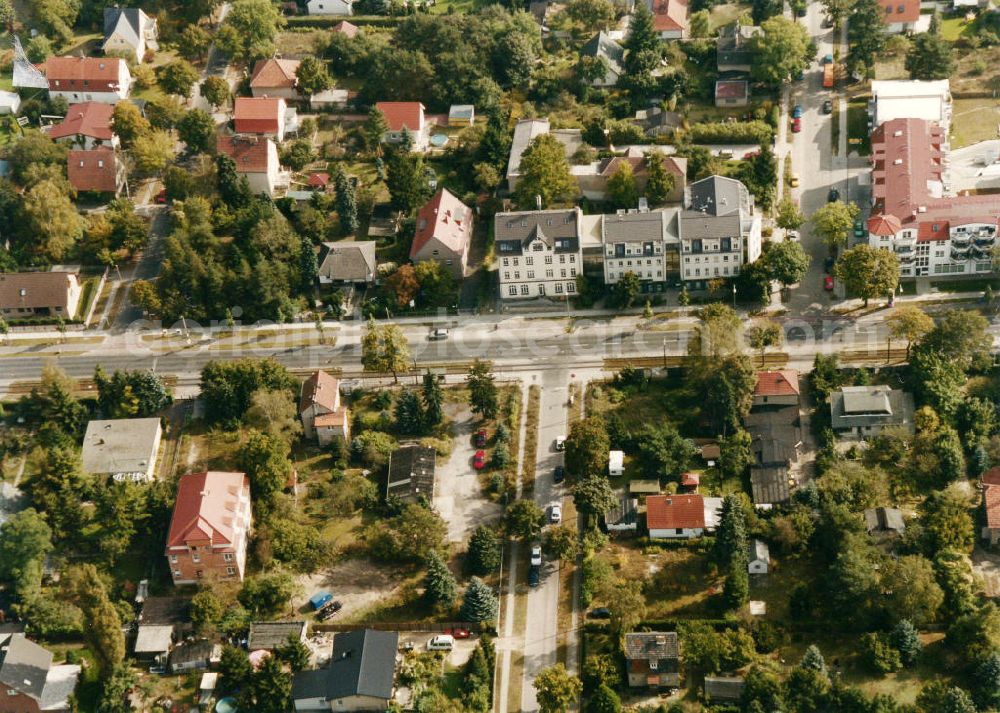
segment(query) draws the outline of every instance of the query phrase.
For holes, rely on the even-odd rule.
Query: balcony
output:
[[[960,247],[964,248],[968,247],[971,237],[970,233],[954,233],[950,238],[953,247]]]
[[[964,249],[958,249],[952,248],[950,256],[951,256],[951,260],[956,261],[966,260],[970,257],[968,248]]]
[[[982,248],[990,248],[995,244],[996,240],[995,236],[987,236],[977,235],[973,239],[975,246]]]
[[[897,253],[899,260],[901,264],[908,264],[913,262],[915,258],[915,253],[912,251],[904,253]]]

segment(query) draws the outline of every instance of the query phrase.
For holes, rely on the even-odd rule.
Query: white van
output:
[[[427,649],[433,651],[452,651],[454,644],[454,637],[446,634],[433,636],[427,643]]]

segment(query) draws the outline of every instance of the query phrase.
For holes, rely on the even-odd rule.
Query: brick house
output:
[[[70,104],[91,101],[114,104],[128,97],[132,80],[126,61],[118,58],[52,57],[45,62],[44,69],[48,83],[50,98],[61,97],[66,99]]]
[[[244,473],[209,471],[184,475],[180,479],[165,551],[174,584],[193,584],[207,576],[242,581],[245,571],[247,542],[251,527],[251,505],[249,480]]]
[[[464,276],[473,229],[473,211],[446,189],[442,188],[419,210],[415,233],[410,252],[410,261],[417,263],[431,260],[437,262],[460,281]]]
[[[346,406],[341,404],[340,397],[339,380],[322,370],[314,372],[304,383],[301,390],[299,406],[299,415],[303,425],[303,431],[306,438],[315,438],[320,446],[328,445],[336,436],[347,440],[350,436],[350,413]]]
[[[665,687],[675,688],[680,686],[680,669],[679,642],[676,632],[632,632],[625,635],[624,649],[629,686],[658,688]]]

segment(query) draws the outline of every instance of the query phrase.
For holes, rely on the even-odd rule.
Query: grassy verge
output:
[[[953,104],[953,118],[951,127],[952,135],[951,145],[953,149],[973,144],[982,141],[996,138],[996,130],[997,124],[1000,119],[1000,101],[992,98],[975,98],[971,99],[954,99]]]
[[[571,631],[574,602],[573,582],[577,567],[576,562],[563,562],[559,571],[560,585],[558,601],[557,618],[558,661],[562,662],[568,667],[572,667],[576,662],[570,661],[567,640]],[[576,530],[578,521],[577,512],[571,498],[564,501],[563,523]]]
[[[572,425],[583,417],[584,397],[582,385],[578,382],[571,382],[569,386],[569,393],[570,407],[568,413],[568,427],[572,427]]]
[[[868,128],[867,97],[855,97],[850,100],[848,104],[847,126],[849,147],[848,152],[854,151],[863,156],[870,155],[870,136]]]
[[[81,294],[78,305],[78,310],[75,319],[82,321],[86,316],[90,307],[94,300],[97,294],[97,287],[101,278],[89,278],[84,281],[81,290]]]
[[[533,491],[537,462],[538,430],[540,403],[540,388],[537,384],[529,387],[529,397],[526,418],[526,430],[523,467],[522,468],[522,485],[524,497],[529,497]]]

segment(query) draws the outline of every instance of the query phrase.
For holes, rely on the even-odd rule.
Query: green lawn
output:
[[[868,117],[867,108],[868,96],[852,98],[849,102],[847,111],[848,153],[855,152],[862,156],[870,155],[870,135],[868,129]]]
[[[952,135],[951,144],[952,148],[958,148],[982,141],[997,138],[997,126],[1000,121],[1000,100],[992,98],[978,98],[974,99],[953,99],[953,116],[951,128]]]
[[[974,23],[967,22],[964,17],[950,17],[941,20],[941,36],[949,42],[953,42],[964,36],[968,37],[974,34],[975,27]]]
[[[93,277],[85,280],[82,286],[80,298],[77,313],[74,318],[78,320],[83,320],[86,316],[91,304],[96,297],[97,287],[100,281],[100,277]]]
[[[742,15],[750,11],[750,6],[745,4],[734,3],[712,6],[710,12],[710,31],[714,32],[718,29],[734,22]]]

